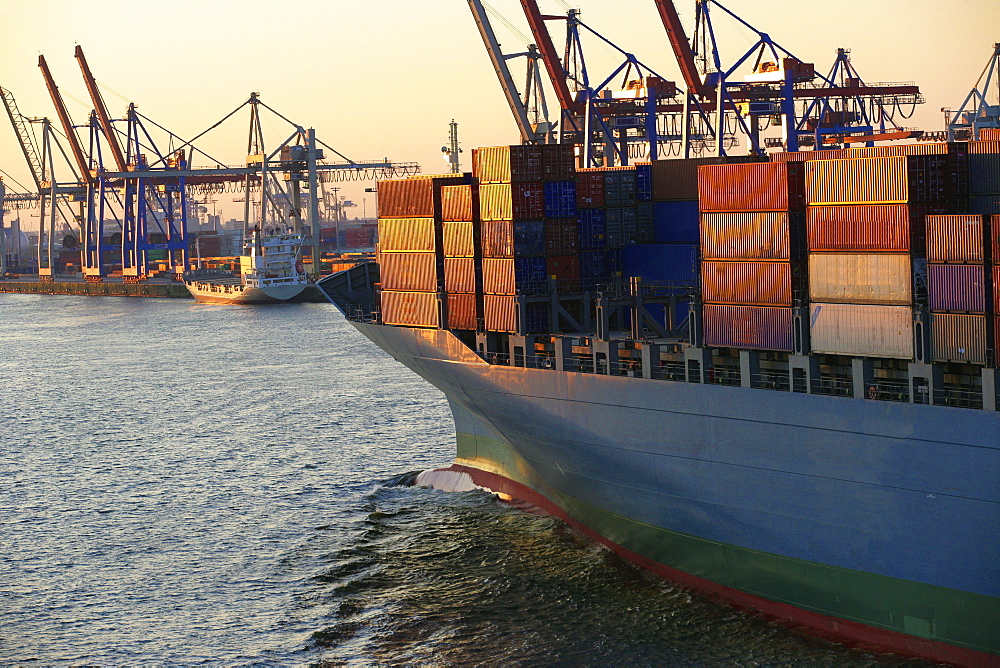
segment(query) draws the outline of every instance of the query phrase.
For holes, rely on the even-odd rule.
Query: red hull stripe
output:
[[[913,636],[800,609],[791,605],[762,598],[703,579],[648,559],[603,537],[566,514],[562,509],[545,497],[529,487],[496,474],[461,465],[455,464],[446,470],[468,473],[477,485],[529,502],[547,511],[595,541],[607,547],[629,561],[664,577],[737,608],[762,614],[768,619],[811,635],[872,653],[892,653],[907,657],[925,659],[958,666],[981,667],[1000,667],[1000,657],[973,650]]]

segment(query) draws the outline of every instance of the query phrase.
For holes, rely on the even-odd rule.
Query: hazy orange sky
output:
[[[78,42],[84,49],[112,115],[121,116],[130,100],[145,114],[185,138],[203,131],[258,90],[262,100],[303,126],[315,126],[319,137],[353,160],[417,161],[428,174],[446,170],[441,154],[451,119],[459,121],[464,167],[468,168],[471,147],[518,142],[517,131],[466,2],[459,0],[398,0],[269,2],[262,0],[89,0],[11,0],[5,3],[0,85],[12,91],[24,115],[56,117],[36,65],[39,52],[45,55],[76,124],[85,122],[91,106],[72,51]],[[852,62],[868,82],[917,82],[927,101],[904,126],[943,130],[942,107],[957,107],[975,83],[1000,36],[1000,0],[841,0],[837,2],[790,0],[723,0],[725,6],[821,71],[827,71],[839,46],[852,49]],[[652,0],[588,0],[567,4],[561,0],[539,0],[543,13],[564,14],[568,6],[582,9],[582,20],[669,78],[681,79]],[[247,116],[243,114],[199,143],[226,163],[239,165],[245,157]],[[0,116],[0,167],[23,184],[31,181],[7,119]],[[716,11],[724,58],[732,60],[749,47],[750,35]],[[523,32],[530,35],[517,0],[493,0],[489,3]],[[344,192],[353,199],[373,212],[373,195],[362,193],[363,185],[346,184]],[[524,49],[518,35],[494,24],[506,52]],[[676,2],[690,37],[694,19],[694,0]],[[609,51],[596,45],[587,54],[596,67]],[[279,143],[290,133],[275,121],[270,139]],[[512,61],[516,81],[522,78],[523,59]],[[563,33],[551,23],[558,45]],[[226,215],[236,215],[238,207],[230,205]]]

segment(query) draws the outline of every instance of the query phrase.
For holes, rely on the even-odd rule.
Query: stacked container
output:
[[[975,141],[968,143],[969,183],[971,198],[971,213],[990,215],[1000,214],[1000,139],[995,140]],[[985,131],[980,131],[981,137]]]
[[[944,215],[926,217],[927,273],[928,306],[931,312],[931,356],[936,361],[986,364],[988,316],[992,306],[988,286],[986,242],[988,226],[980,215]]]
[[[792,330],[792,307],[797,292],[801,292],[803,272],[801,266],[805,200],[802,162],[750,163],[701,166],[698,170],[701,272],[704,337],[706,344],[745,349],[791,351],[793,347]]]
[[[447,304],[447,324],[450,329],[474,330],[477,326],[477,296],[481,291],[481,257],[477,257],[478,218],[474,206],[478,196],[478,185],[468,185],[441,186],[442,222],[442,247],[444,282]]]
[[[805,163],[808,205],[807,216],[811,347],[814,352],[909,359],[913,357],[913,261],[922,262],[925,255],[924,216],[941,215],[965,206],[964,175],[964,152],[940,153],[942,145],[931,146],[936,152],[908,154],[906,147],[878,148],[903,155],[810,161]],[[852,155],[857,151],[873,152],[877,149],[852,149]]]

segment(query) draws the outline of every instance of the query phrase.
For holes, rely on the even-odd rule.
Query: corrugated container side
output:
[[[431,179],[404,179],[402,180],[387,180],[378,182],[377,189],[377,204],[380,217],[391,218],[416,217],[433,218],[435,214],[433,196],[435,181]]]
[[[410,252],[392,253],[380,251],[377,257],[380,270],[381,285],[384,290],[405,291],[436,291],[438,287],[436,254],[432,252]]]
[[[472,199],[472,185],[457,185],[455,186],[445,186],[441,187],[442,221],[455,221],[460,222],[473,220]]]
[[[577,206],[582,209],[591,209],[602,208],[605,202],[604,193],[604,169],[592,168],[576,170],[576,188]]]
[[[473,258],[444,258],[444,269],[445,289],[448,292],[459,293],[473,293],[476,291],[475,270],[475,262]]]
[[[523,329],[526,333],[543,333],[547,334],[551,333],[549,326],[549,315],[548,304],[540,303],[529,303],[525,305]]]
[[[1000,154],[1000,139],[992,140],[981,140],[968,142],[968,153],[971,155],[981,155]]]
[[[627,167],[608,168],[604,169],[605,186],[604,195],[606,207],[630,207],[635,205],[637,193],[636,175],[635,167]]]
[[[544,223],[540,220],[523,220],[521,221],[490,221],[481,223],[481,233],[482,253],[484,257],[506,258],[515,257],[529,257],[545,255],[545,240]]]
[[[451,329],[460,329],[473,330],[477,328],[476,317],[476,295],[474,294],[447,294],[448,320],[448,327]]]
[[[679,200],[696,201],[698,197],[698,168],[703,165],[709,165],[756,162],[761,159],[751,156],[727,156],[702,158],[657,160],[651,162],[651,183],[652,197],[654,201],[666,201]]]
[[[379,247],[383,252],[406,251],[435,251],[435,227],[433,218],[384,218],[380,217],[378,222]]]
[[[947,314],[931,313],[931,356],[934,361],[947,362],[961,362],[977,364],[985,364],[987,335],[986,328],[986,315]]]
[[[596,250],[603,249],[606,244],[606,212],[602,209],[582,209],[578,211],[579,231],[579,250]]]
[[[548,279],[546,258],[516,258],[512,259],[484,258],[482,267],[484,294],[490,294],[511,295],[516,293],[518,286],[543,283]]]
[[[473,150],[473,174],[483,183],[503,183],[540,181],[542,177],[542,156],[540,147],[533,145],[516,145],[512,146],[486,147]]]
[[[983,313],[986,309],[985,272],[983,265],[973,264],[928,264],[927,270],[928,292],[928,301],[930,309],[934,311],[950,311]]]
[[[971,195],[993,195],[1000,194],[1000,153],[980,154],[974,154],[970,148],[970,154],[968,158],[969,178],[969,187]],[[985,143],[1000,145],[1000,141]]]
[[[911,155],[867,158],[813,161],[805,163],[808,204],[839,204],[933,202],[945,199],[948,158],[942,155]]]
[[[542,183],[531,183],[495,184],[485,184],[480,186],[480,207],[481,221],[492,221],[522,219],[538,219],[543,217],[544,203]]]
[[[517,312],[514,296],[510,296],[486,294],[484,298],[484,312],[485,326],[488,331],[505,332],[516,332]]]
[[[699,213],[697,200],[689,201],[659,201],[653,202],[653,240],[657,243],[697,243],[699,239]]]
[[[912,270],[911,259],[908,254],[877,254],[873,253],[851,254],[825,254],[811,254],[808,259],[809,293],[811,301],[862,304],[908,305],[912,303]]]
[[[744,306],[705,304],[703,308],[704,337],[706,344],[733,348],[784,351],[791,351],[793,347],[792,330],[792,308],[757,306]]]
[[[635,207],[606,208],[606,238],[608,247],[618,248],[636,243],[637,239],[637,213]]]
[[[543,184],[544,202],[544,212],[546,218],[560,218],[576,216],[576,181],[569,181],[548,181]]]
[[[926,225],[926,253],[928,262],[967,262],[980,263],[984,261],[984,228],[982,215],[932,215],[925,217]]]
[[[764,211],[778,211],[801,210],[805,208],[803,163],[788,162],[784,163],[754,163],[701,166],[698,171],[699,204],[701,212]]]
[[[437,294],[433,292],[416,292],[394,291],[383,289],[380,293],[380,301],[383,324],[422,327],[439,327],[439,312]]]
[[[706,261],[701,264],[702,290],[702,300],[707,303],[719,303],[770,306],[792,306],[792,279],[791,264],[787,262],[753,261]]]
[[[992,297],[994,314],[1000,316],[1000,264],[992,264],[992,279],[993,293]],[[1000,353],[1000,348],[998,348],[998,353]]]
[[[579,259],[577,255],[565,255],[563,256],[554,256],[547,258],[547,270],[549,275],[561,281],[576,281],[580,280],[580,270]]]
[[[979,141],[1000,141],[1000,128],[981,128],[979,131]]]
[[[622,259],[622,266],[621,270],[623,277],[641,277],[644,282],[668,282],[693,283],[697,277],[698,247],[694,244],[645,244],[641,245],[631,245],[621,249]]]
[[[701,255],[703,259],[759,259],[786,260],[790,258],[789,212],[764,212],[760,213],[701,213]]]
[[[574,218],[549,218],[544,221],[545,235],[545,253],[553,256],[575,254],[578,249],[578,220]]]
[[[947,214],[945,205],[933,204],[910,205],[904,204],[882,205],[834,205],[810,206],[806,213],[808,247],[810,251],[912,252],[919,254],[923,252],[924,243],[923,234],[925,216]]]
[[[540,146],[542,161],[542,178],[546,181],[560,181],[573,179],[576,162],[575,153],[575,146],[571,144],[548,144]]]
[[[813,352],[831,354],[908,359],[913,358],[913,322],[912,307],[903,306],[815,303],[810,306],[810,345]]]
[[[827,149],[823,150],[788,152],[777,152],[769,154],[771,162],[802,162],[812,160],[818,160],[835,159],[847,157],[847,153],[848,149]]]
[[[446,257],[473,257],[475,253],[473,227],[473,222],[443,222],[443,252]]]

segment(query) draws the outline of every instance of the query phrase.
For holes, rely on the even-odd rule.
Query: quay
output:
[[[183,283],[167,278],[152,278],[139,283],[124,283],[120,277],[106,277],[104,282],[96,283],[73,277],[61,277],[57,280],[49,282],[42,282],[37,275],[22,275],[18,278],[0,279],[0,293],[95,296],[163,298],[173,298],[192,299],[191,295]],[[295,302],[326,302],[326,300],[314,285],[309,285]]]

